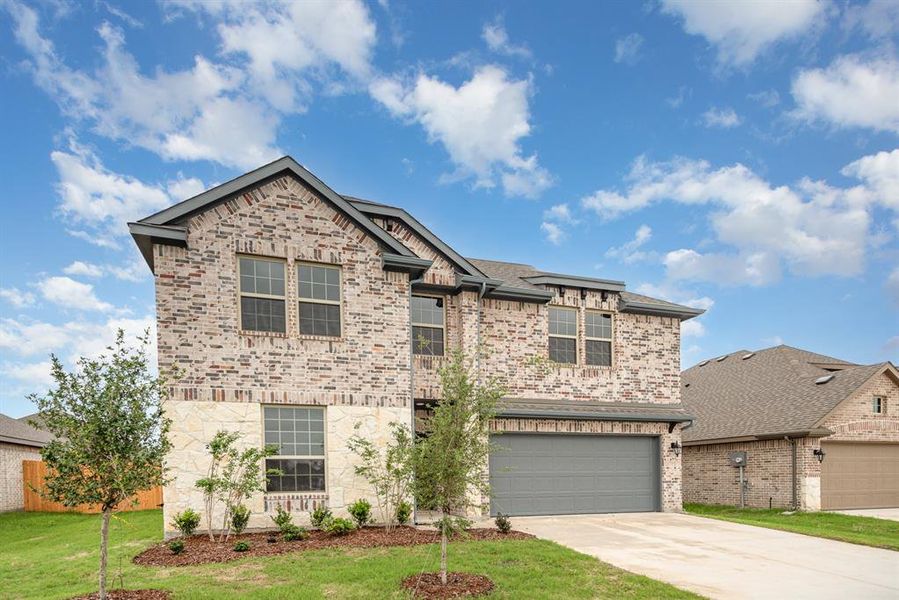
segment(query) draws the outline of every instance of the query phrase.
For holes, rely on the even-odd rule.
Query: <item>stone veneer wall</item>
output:
[[[0,512],[24,509],[23,478],[22,460],[41,460],[39,449],[34,447],[8,443],[0,442]]]
[[[676,456],[671,451],[671,442],[681,442],[681,426],[676,426],[670,434],[667,423],[600,421],[549,419],[498,418],[491,423],[491,430],[499,432],[522,432],[545,433],[624,435],[646,435],[659,436],[661,487],[661,506],[663,512],[682,512],[682,491],[681,458]]]
[[[359,498],[367,498],[375,508],[374,516],[378,518],[376,498],[367,482],[354,473],[355,456],[346,450],[346,441],[357,432],[381,447],[388,442],[391,421],[410,425],[411,414],[407,408],[330,405],[325,408],[325,450],[326,494],[284,493],[256,495],[246,502],[251,511],[250,528],[273,528],[270,518],[277,504],[295,513],[295,522],[308,525],[308,511],[325,502],[337,516],[348,516],[346,506]],[[205,445],[218,430],[241,431],[245,435],[239,442],[244,447],[259,447],[263,444],[262,421],[262,404],[247,402],[170,401],[164,406],[168,415],[176,424],[171,433],[173,449],[166,460],[173,480],[164,488],[164,518],[166,536],[175,533],[170,523],[174,514],[189,507],[204,513],[203,496],[194,483],[206,474],[210,461]],[[220,525],[223,514],[218,510],[214,515],[216,527]]]

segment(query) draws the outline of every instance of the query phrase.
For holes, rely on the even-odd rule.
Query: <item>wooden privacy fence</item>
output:
[[[40,512],[61,512],[100,513],[100,505],[79,505],[75,507],[67,507],[59,503],[50,501],[42,497],[36,490],[43,488],[48,468],[44,462],[39,460],[23,460],[23,480],[24,510]],[[162,487],[157,487],[153,489],[140,492],[136,495],[137,503],[133,505],[130,500],[119,504],[117,511],[128,511],[154,509],[162,506]]]

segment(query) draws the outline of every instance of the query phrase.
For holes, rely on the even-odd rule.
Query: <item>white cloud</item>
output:
[[[780,94],[775,90],[764,90],[757,92],[748,94],[747,97],[766,108],[772,108],[780,103]]]
[[[665,101],[671,108],[676,109],[681,107],[686,99],[692,95],[692,89],[686,86],[679,86],[677,95],[665,99]]]
[[[156,337],[155,332],[156,322],[152,314],[139,318],[109,318],[103,321],[75,320],[58,324],[32,320],[0,319],[0,348],[9,354],[24,357],[44,355],[54,353],[68,363],[73,363],[79,357],[95,357],[104,352],[107,346],[112,345],[117,330],[122,329],[131,344],[149,328],[154,354]],[[155,356],[151,364],[155,366]]]
[[[529,102],[532,83],[528,80],[511,80],[504,69],[492,64],[477,69],[471,79],[456,87],[437,78],[421,73],[411,84],[395,78],[378,78],[370,86],[370,93],[396,117],[420,124],[426,132],[430,141],[442,143],[457,168],[455,172],[443,178],[446,182],[474,177],[475,187],[492,188],[500,181],[507,196],[537,197],[553,183],[552,177],[538,162],[536,155],[524,156],[520,141],[531,133]]]
[[[728,284],[744,283],[759,285],[777,281],[783,263],[795,274],[808,276],[829,275],[851,276],[859,274],[864,266],[865,251],[873,241],[869,231],[874,203],[889,206],[895,184],[891,169],[899,154],[883,153],[860,159],[847,167],[846,174],[860,178],[862,185],[839,189],[820,181],[802,180],[794,186],[773,186],[741,164],[714,169],[707,161],[678,158],[668,162],[652,162],[641,156],[635,161],[626,179],[627,191],[600,190],[582,200],[582,206],[607,220],[666,200],[689,205],[710,206],[709,221],[717,239],[726,251],[702,252],[685,247],[668,253],[664,260],[669,276],[676,279],[704,280]]]
[[[36,363],[18,362],[6,362],[0,363],[0,376],[6,379],[28,384],[32,387],[45,389],[50,387],[53,382],[51,374],[51,365],[50,361],[41,361]]]
[[[899,132],[899,60],[894,56],[867,58],[857,55],[840,56],[825,68],[815,68],[799,72],[793,80],[791,90],[797,107],[790,113],[796,118],[810,123],[821,122],[836,127],[861,127],[881,131]]]
[[[732,128],[741,124],[742,120],[733,108],[727,107],[723,108],[711,107],[702,115],[702,122],[707,127],[728,128]]]
[[[180,172],[177,178],[166,183],[166,190],[169,196],[176,202],[188,199],[201,193],[210,187],[215,186],[208,186],[201,180],[195,177],[184,177]]]
[[[887,207],[899,211],[899,148],[891,151],[881,151],[876,154],[866,156],[848,165],[840,171],[844,175],[856,178],[863,181],[875,200]]]
[[[98,265],[81,261],[75,261],[63,269],[63,272],[68,275],[89,277],[94,278],[101,277],[103,274],[103,268]]]
[[[532,54],[530,50],[525,46],[512,44],[501,20],[497,19],[492,23],[485,24],[482,30],[482,38],[487,45],[489,49],[500,54],[522,58],[531,58]]]
[[[694,293],[681,289],[669,282],[658,285],[643,282],[635,288],[637,293],[653,297],[683,305],[707,311],[714,305],[714,300],[706,296],[699,296]],[[707,332],[701,316],[681,322],[681,337],[703,337]]]
[[[899,267],[895,267],[888,276],[884,285],[891,300],[896,307],[899,307]]]
[[[745,0],[726,2],[698,2],[690,0],[662,0],[662,12],[678,17],[683,20],[683,28],[688,34],[702,36],[717,49],[718,64],[724,66],[746,66],[752,63],[757,57],[780,41],[795,38],[805,33],[825,17],[828,10],[828,3],[815,0],[794,0],[790,2],[782,2],[778,0]]]
[[[843,26],[848,30],[858,29],[874,40],[894,37],[899,29],[899,4],[893,0],[871,0],[865,5],[851,5],[846,7],[843,13]]]
[[[560,245],[567,236],[563,229],[558,224],[547,221],[542,222],[540,227],[549,242],[555,245]]]
[[[578,221],[573,215],[568,204],[566,203],[563,203],[555,205],[543,212],[544,219],[551,220],[561,223],[570,224],[576,224]]]
[[[650,259],[655,257],[655,252],[647,252],[640,250],[652,237],[652,229],[648,225],[642,224],[636,231],[633,239],[618,247],[612,247],[607,250],[605,254],[606,257],[618,259],[626,264],[630,264]]]
[[[616,40],[615,47],[614,62],[621,63],[632,66],[639,62],[641,55],[641,51],[644,41],[643,36],[637,33],[631,33]]]
[[[681,322],[681,336],[685,338],[688,337],[702,337],[707,333],[704,325],[701,320],[693,319]]]
[[[34,295],[30,292],[20,290],[14,287],[9,288],[0,288],[0,297],[16,308],[22,308],[30,306],[34,304],[35,299]]]
[[[92,285],[76,281],[68,277],[58,276],[44,278],[36,284],[44,299],[63,307],[86,311],[99,311],[106,312],[112,310],[113,306],[98,299],[95,294]]]

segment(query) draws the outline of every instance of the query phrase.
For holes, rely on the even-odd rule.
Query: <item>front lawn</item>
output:
[[[795,512],[787,515],[783,509],[744,509],[728,506],[693,504],[684,504],[685,512],[700,516],[771,528],[858,544],[894,550],[899,550],[899,522],[890,520],[826,512]]]
[[[185,567],[146,567],[134,565],[130,558],[161,539],[162,517],[159,510],[117,514],[110,529],[110,587],[169,589],[175,599],[228,598],[409,598],[398,586],[406,576],[438,568],[439,548],[436,544],[397,548],[312,550],[261,558],[249,558],[227,563]],[[698,596],[651,579],[626,572],[550,542],[539,540],[517,540],[497,542],[453,542],[450,547],[450,569],[488,575],[497,587],[488,598],[694,598]],[[0,513],[0,578],[3,598],[66,598],[96,590],[96,573],[99,533],[99,516],[50,513]]]

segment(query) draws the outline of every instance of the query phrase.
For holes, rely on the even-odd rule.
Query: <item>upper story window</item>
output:
[[[445,303],[443,298],[424,296],[412,296],[411,302],[412,341],[414,354],[433,356],[444,356],[445,330]]]
[[[286,333],[285,280],[285,265],[283,261],[243,257],[239,257],[239,265],[241,330],[252,331]]]
[[[265,491],[272,492],[325,492],[324,408],[315,407],[284,407],[264,406],[263,410],[264,428],[264,444],[278,446],[278,454],[266,459],[266,470],[278,469],[282,475],[269,475]]]
[[[878,396],[874,396],[873,399],[872,406],[874,414],[884,414],[886,409],[886,402],[884,397]]]
[[[339,337],[341,333],[341,276],[339,267],[322,265],[298,264],[298,274],[299,320],[299,331],[301,335],[314,335]]]
[[[572,364],[577,364],[577,309],[554,307],[549,307],[548,311],[549,317],[549,359],[557,363]]]
[[[585,321],[586,365],[611,366],[612,362],[612,315],[594,311],[585,311]]]

